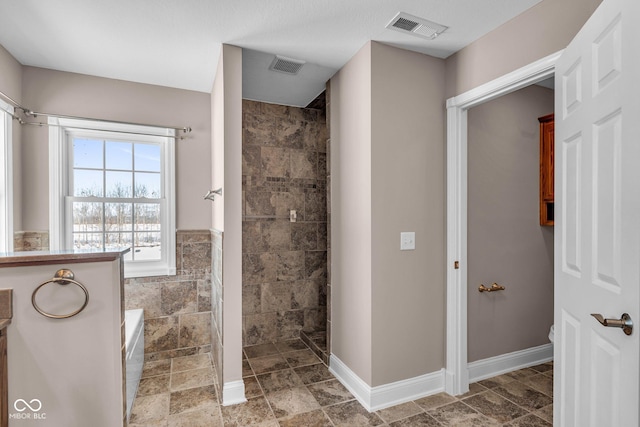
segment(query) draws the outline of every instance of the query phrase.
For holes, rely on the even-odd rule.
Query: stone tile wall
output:
[[[216,230],[211,230],[212,260],[211,279],[211,307],[212,313],[211,317],[212,331],[211,341],[212,345],[212,358],[217,374],[218,385],[222,391],[223,385],[223,337],[222,321],[223,319],[223,289],[222,272],[223,240],[223,232]]]
[[[203,353],[211,350],[211,232],[207,230],[178,230],[176,238],[176,260],[177,274],[173,276],[163,276],[125,279],[125,309],[143,308],[145,317],[145,360],[157,360]]]
[[[327,167],[326,165],[327,179],[326,193],[327,201],[327,309],[326,332],[326,352],[327,356],[331,354],[331,289],[332,291],[331,282],[331,140],[330,136],[331,124],[330,116],[331,108],[330,85],[330,79],[326,85],[325,95],[326,103],[326,128],[327,136],[326,143]]]
[[[243,108],[243,344],[250,345],[298,337],[301,329],[317,330],[326,328],[327,251],[326,154],[326,124],[324,111],[283,106],[244,100]],[[297,210],[297,222],[289,222],[289,210]]]
[[[49,250],[49,231],[20,231],[18,232],[14,232],[14,252],[29,251],[44,251]]]

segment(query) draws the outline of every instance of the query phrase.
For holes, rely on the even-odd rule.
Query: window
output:
[[[14,110],[10,105],[0,101],[0,165],[2,169],[0,172],[0,252],[11,252],[13,249],[13,193],[12,140],[12,117]]]
[[[125,277],[134,277],[175,274],[174,138],[174,130],[106,122],[92,122],[83,120],[50,118],[50,144],[51,204],[50,208],[51,226],[50,244],[52,248],[82,250],[111,250],[128,247],[132,249],[125,255]]]

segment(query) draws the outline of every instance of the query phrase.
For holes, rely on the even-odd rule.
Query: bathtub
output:
[[[144,318],[143,309],[125,310],[125,339],[126,361],[126,387],[127,409],[127,420],[129,419],[134,399],[135,399],[143,368],[144,358]]]

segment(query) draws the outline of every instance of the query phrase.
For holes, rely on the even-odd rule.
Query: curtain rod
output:
[[[20,104],[7,95],[0,91],[0,96],[6,100],[10,103],[13,104],[14,107],[21,108]]]
[[[49,113],[35,112],[24,107],[16,101],[1,91],[0,92],[0,96],[9,102],[16,108],[22,111],[25,116],[30,116],[34,118],[40,116],[44,116],[57,118],[70,119],[88,120],[100,122],[111,123],[134,125],[140,126],[157,127],[172,129],[186,134],[192,131],[192,127],[163,126],[132,122],[102,119],[78,116],[53,114]],[[27,122],[18,116],[14,114],[13,118],[17,120],[21,125],[26,124],[44,126],[54,126],[47,123],[33,122]],[[159,135],[131,132],[120,132],[123,133],[127,133],[145,135],[157,136]],[[168,137],[183,140],[185,136],[166,136]],[[82,129],[93,130],[90,128],[80,128]]]
[[[149,133],[128,131],[107,130],[106,132],[113,133],[117,133],[133,135],[152,136],[156,137],[169,138],[177,140],[183,140],[187,138],[185,136],[175,135],[162,135]],[[67,126],[63,126],[52,124],[40,122],[25,122],[18,118],[21,125],[32,125],[42,127],[63,127],[68,129],[91,130],[104,130],[102,129],[97,129],[89,127]],[[185,128],[189,130],[182,130],[185,132],[191,132],[190,128]],[[113,123],[117,123],[130,124],[125,122],[111,122]],[[168,128],[166,129],[171,129],[178,130],[180,129]]]

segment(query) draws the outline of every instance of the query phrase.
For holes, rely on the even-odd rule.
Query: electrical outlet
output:
[[[296,222],[297,218],[297,214],[296,210],[290,210],[290,222]]]
[[[401,244],[400,249],[403,250],[415,250],[415,232],[401,232]]]

